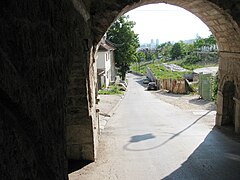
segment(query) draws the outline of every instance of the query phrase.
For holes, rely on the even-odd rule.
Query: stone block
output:
[[[94,146],[91,144],[84,144],[84,145],[82,149],[82,154],[84,159],[95,161],[95,159]]]
[[[91,126],[82,124],[80,125],[73,125],[67,126],[67,144],[75,144],[88,143],[93,141],[93,136]]]
[[[76,160],[80,160],[83,159],[82,154],[82,149],[81,145],[77,144],[75,145],[67,145],[67,155],[68,159]]]

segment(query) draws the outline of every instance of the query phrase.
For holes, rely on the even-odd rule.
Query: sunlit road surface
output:
[[[113,180],[117,179],[122,180],[139,180],[180,179],[207,180],[211,179],[216,180],[221,180],[240,179],[240,143],[226,136],[213,127],[215,119],[215,113],[210,111],[196,113],[188,109],[182,110],[172,105],[166,103],[160,100],[150,92],[145,90],[141,83],[141,77],[130,74],[128,75],[129,83],[128,90],[124,98],[105,128],[101,137],[98,152],[97,161],[88,165],[81,169],[74,172],[69,175],[70,180]]]

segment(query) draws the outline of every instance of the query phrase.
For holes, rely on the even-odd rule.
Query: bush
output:
[[[196,55],[189,55],[186,57],[185,64],[195,64],[201,61],[201,59]]]
[[[218,72],[214,78],[213,77],[212,86],[212,100],[215,101],[217,100],[218,86]]]
[[[178,65],[188,70],[192,70],[191,71],[195,69],[203,67],[204,66],[199,65],[198,62],[201,62],[201,58],[200,60],[196,55],[188,55],[187,57],[181,60],[175,61],[174,60],[174,64]]]
[[[98,94],[107,95],[122,94],[124,93],[119,89],[121,88],[115,85],[112,86],[110,86],[106,89],[102,89],[98,91]]]
[[[150,65],[149,66],[149,67],[153,72],[158,79],[183,79],[183,75],[189,72],[174,72],[166,68],[162,65],[158,64],[152,64]]]

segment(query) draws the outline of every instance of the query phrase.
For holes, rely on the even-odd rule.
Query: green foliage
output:
[[[213,93],[212,96],[212,100],[215,101],[217,100],[218,86],[218,72],[214,78],[213,77],[212,86]]]
[[[174,72],[166,68],[162,65],[158,63],[154,63],[150,62],[152,63],[148,63],[140,66],[140,70],[139,71],[136,65],[134,65],[130,68],[134,71],[139,72],[143,74],[146,74],[147,68],[148,67],[150,68],[158,79],[182,79],[184,74],[189,73],[187,72]]]
[[[199,36],[197,36],[196,41],[194,43],[194,48],[197,50],[203,47],[204,45],[205,47],[205,43],[204,39]]]
[[[134,71],[141,72],[139,73],[146,74],[147,65],[148,66],[149,66],[157,77],[160,78],[164,78],[181,79],[183,75],[183,74],[190,73],[195,69],[200,68],[205,66],[210,62],[197,53],[195,51],[204,46],[208,46],[215,45],[216,41],[213,35],[208,36],[210,37],[204,39],[198,36],[196,42],[193,44],[188,44],[181,41],[180,42],[173,45],[169,42],[161,44],[156,48],[156,50],[155,54],[162,56],[161,60],[162,62],[157,63],[149,60],[155,59],[151,57],[151,53],[154,54],[150,50],[146,49],[143,52],[145,53],[146,57],[147,64],[139,63],[137,67],[137,65],[132,65],[131,68]],[[180,66],[190,71],[188,72],[173,72],[167,69],[163,66],[158,63],[166,62],[169,63],[170,57],[173,59],[176,59],[180,57],[182,58],[174,61],[171,61],[171,64],[175,64]],[[213,55],[214,54],[209,54],[208,57]]]
[[[144,63],[144,66],[143,64],[137,65],[139,64],[132,64],[131,66],[131,70],[137,72],[141,73],[142,74],[146,74],[146,71],[147,67]]]
[[[158,79],[183,79],[183,75],[189,72],[175,72],[170,70],[166,68],[162,65],[158,64],[154,63],[156,64],[150,64],[149,66],[155,75]]]
[[[145,61],[146,57],[145,53],[141,51],[139,51],[136,53],[137,61],[137,62],[141,62]]]
[[[191,71],[195,69],[203,67],[204,66],[197,64],[202,61],[201,60],[198,56],[191,54],[189,56],[188,54],[185,58],[178,60],[172,61],[169,63],[174,64],[175,64],[180,66],[186,69]]]
[[[115,86],[109,86],[109,88],[105,89],[103,89],[99,90],[98,94],[107,95],[124,94],[123,93],[118,86],[114,85]]]
[[[195,69],[203,67],[204,66],[202,66],[195,64],[191,64],[191,61],[185,60],[187,59],[181,59],[183,60],[172,61],[171,64],[175,64],[180,66],[190,71],[191,71]]]
[[[136,54],[137,61],[136,59],[137,64],[138,68],[137,66],[138,70],[137,68],[136,70],[140,71],[140,63],[145,61],[146,57],[144,52],[140,51],[139,50]]]
[[[138,35],[134,33],[133,28],[135,24],[135,22],[131,21],[128,20],[129,16],[122,16],[116,21],[115,21],[108,31],[107,34],[107,38],[108,40],[116,45],[115,56],[115,60],[116,66],[120,75],[122,79],[125,79],[125,75],[130,66],[131,62],[137,61],[136,52],[136,50],[139,46],[139,42]]]
[[[212,34],[207,38],[202,38],[199,36],[197,36],[195,43],[194,41],[194,46],[195,50],[199,50],[203,47],[205,47],[203,46],[209,47],[213,45],[217,45],[215,44],[217,43],[215,38]]]
[[[188,70],[194,71],[193,70],[198,68],[202,68],[203,66],[192,64],[186,64],[182,63],[184,64],[179,64],[179,65]]]
[[[156,52],[151,50],[147,48],[140,51],[141,52],[145,54],[145,60],[148,61],[152,61],[156,60]]]
[[[186,55],[185,62],[187,64],[195,64],[201,61],[201,59],[196,55],[188,55],[187,57]]]
[[[194,45],[193,44],[189,44],[185,43],[182,41],[179,42],[181,48],[182,54],[183,55],[187,55],[193,52],[194,50]]]
[[[175,43],[172,48],[171,51],[171,56],[172,60],[176,59],[182,56],[182,50],[180,44],[181,43]]]
[[[162,56],[164,59],[167,59],[171,57],[171,51],[173,44],[172,46],[171,42],[165,42],[167,43],[163,43],[157,46],[156,50],[157,50],[158,55]]]
[[[212,34],[207,38],[206,37],[205,42],[207,46],[215,45],[217,42],[214,36]]]
[[[216,45],[216,40],[213,35],[211,35],[207,38],[202,38],[199,36],[198,35],[194,43],[195,44],[191,44],[185,43],[182,41],[179,42],[174,44],[174,45],[169,42],[163,43],[157,46],[156,50],[156,54],[162,56],[163,60],[164,58],[166,62],[170,60],[170,57],[172,61],[181,57],[182,58],[188,55],[190,55],[196,51],[202,50],[200,49],[203,47],[210,47],[214,45]],[[195,57],[192,59],[197,61],[197,58]],[[193,63],[195,63],[194,61]]]
[[[191,93],[194,94],[198,94],[199,82],[195,83],[193,83],[189,84],[189,85],[191,89]]]

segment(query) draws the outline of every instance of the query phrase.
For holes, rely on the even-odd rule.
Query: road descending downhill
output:
[[[100,138],[96,162],[90,164],[81,169],[69,174],[69,180],[158,180],[162,179],[167,180],[175,179],[190,180],[219,180],[240,179],[240,143],[234,139],[225,135],[216,128],[214,128],[215,114],[210,110],[196,112],[189,109],[184,110],[160,100],[154,93],[146,90],[142,83],[142,77],[131,74],[128,74],[129,85],[125,96],[104,129]]]

